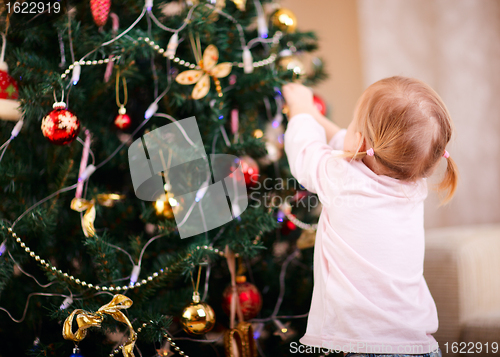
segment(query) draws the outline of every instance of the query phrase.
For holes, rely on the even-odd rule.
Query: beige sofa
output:
[[[426,231],[426,247],[424,267],[424,276],[437,306],[439,321],[439,329],[434,335],[439,344],[444,356],[468,355],[473,356],[500,356],[500,225],[482,225],[432,229]],[[498,350],[496,354],[492,352],[491,347],[493,342],[497,342]],[[465,352],[452,351],[453,344]],[[490,353],[485,352],[487,342]],[[480,343],[482,348],[481,353],[477,348]],[[472,348],[471,342],[477,344]]]

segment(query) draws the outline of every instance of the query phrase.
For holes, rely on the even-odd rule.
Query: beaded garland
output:
[[[173,340],[166,332],[163,336],[170,344],[174,349],[176,351],[182,356],[189,357],[184,351],[180,350],[180,349]],[[114,357],[115,354],[119,353],[123,346],[127,344],[129,342],[128,339],[125,343],[120,345],[113,350],[109,355],[109,357]],[[137,339],[137,333],[139,333],[149,324],[147,323],[143,323],[142,326],[137,329],[137,332],[135,335]],[[150,321],[151,324],[153,324],[153,321]]]
[[[311,224],[305,223],[296,218],[295,216],[290,213],[285,213],[285,215],[289,221],[290,221],[300,228],[304,230],[314,230],[316,231],[318,227],[318,224]]]
[[[172,268],[166,267],[158,271],[147,277],[147,278],[133,284],[121,286],[103,286],[91,284],[74,277],[74,276],[64,272],[43,259],[28,247],[14,231],[9,227],[7,230],[21,247],[34,259],[42,266],[63,278],[63,280],[71,282],[86,288],[93,289],[99,291],[105,291],[114,292],[125,291],[143,286],[156,279],[163,274],[167,274],[173,270]],[[195,247],[196,251],[203,250],[211,251],[222,257],[225,256],[224,251],[207,245]],[[192,255],[192,252],[187,254],[186,259]],[[254,244],[258,243],[258,239],[254,240]],[[2,225],[2,229],[6,229],[6,227]],[[237,252],[235,256],[240,256]]]
[[[147,37],[144,38],[139,36],[138,41],[143,41],[153,48],[157,52],[167,58],[167,54],[166,50],[157,45],[154,41]],[[170,56],[169,59],[173,60],[173,62],[191,69],[201,69],[197,64],[186,61],[178,57],[174,56]],[[259,61],[253,62],[253,68],[262,67],[268,65],[276,61],[277,55],[273,53],[267,58]],[[240,68],[244,68],[244,63],[240,62],[232,62],[233,66],[236,66]],[[281,33],[277,33],[275,36],[277,42],[281,36]]]
[[[107,64],[111,61],[118,61],[122,56],[115,56],[115,57],[98,60],[83,60],[76,61],[67,68],[65,72],[61,74],[61,79],[65,79],[77,64],[81,66],[86,65],[88,66],[93,65]],[[167,57],[167,52],[148,37],[140,37],[135,41],[133,43],[138,45],[138,41],[143,41],[153,48],[155,50],[164,57]],[[254,68],[262,67],[271,64],[276,61],[277,57],[276,53],[272,53],[268,58],[258,61],[252,63]],[[191,63],[180,58],[175,56],[170,56],[169,59],[173,60],[173,62],[191,69],[201,69],[197,64]],[[273,38],[273,43],[277,44],[282,36],[282,32],[276,32]],[[236,66],[240,68],[244,68],[244,62],[232,62],[233,66]]]
[[[85,60],[76,61],[68,67],[62,75],[61,73],[61,79],[64,79],[71,71],[76,66],[74,65],[79,64],[80,66],[87,65],[87,66],[94,65],[98,65],[108,63],[111,61],[118,61],[121,57],[122,56],[117,56],[115,57],[98,60],[89,60],[85,61]]]

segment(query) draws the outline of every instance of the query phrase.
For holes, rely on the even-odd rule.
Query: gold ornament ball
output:
[[[297,25],[297,19],[294,13],[290,10],[285,8],[281,8],[276,11],[271,17],[272,23],[275,26],[280,30],[287,33],[294,33]]]
[[[280,68],[284,70],[288,70],[292,71],[297,78],[298,80],[306,74],[305,67],[303,64],[296,56],[292,55],[288,55],[283,57],[279,60],[279,64]]]
[[[184,331],[195,335],[199,335],[204,334],[208,332],[214,327],[216,320],[214,310],[207,303],[201,302],[197,303],[193,302],[184,309],[180,319],[183,327]]]
[[[153,205],[158,216],[163,216],[169,219],[174,218],[174,214],[177,214],[181,209],[182,202],[177,201],[173,194],[167,192],[166,194],[162,194],[161,196],[157,198]]]

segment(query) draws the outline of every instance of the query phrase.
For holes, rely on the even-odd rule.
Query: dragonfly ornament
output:
[[[210,89],[210,76],[213,80],[219,97],[223,96],[220,83],[219,78],[223,78],[229,75],[232,69],[232,63],[228,62],[217,64],[219,57],[219,51],[215,45],[211,44],[206,48],[202,57],[199,42],[197,47],[193,46],[193,50],[197,64],[200,68],[200,70],[189,70],[179,73],[176,77],[176,82],[183,85],[188,85],[195,84],[192,93],[192,98],[196,100],[200,99],[206,96]]]

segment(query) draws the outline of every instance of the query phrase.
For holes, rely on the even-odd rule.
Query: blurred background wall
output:
[[[500,101],[498,97],[500,93],[500,0],[327,0],[320,1],[284,0],[282,5],[294,11],[298,18],[298,25],[302,30],[315,30],[320,38],[320,49],[317,54],[324,59],[330,78],[314,90],[331,105],[330,117],[341,126],[346,127],[350,121],[357,98],[368,85],[382,78],[395,75],[401,75],[419,78],[431,85],[441,96],[448,107],[456,128],[455,136],[447,148],[460,169],[460,183],[455,197],[449,205],[440,208],[437,193],[430,192],[426,205],[425,224],[427,228],[457,225],[500,222]],[[431,185],[438,182],[444,170],[444,163],[429,181]]]
[[[321,96],[329,106],[329,117],[343,127],[347,127],[351,119],[356,102],[363,90],[364,82],[361,69],[360,43],[358,21],[358,6],[356,0],[314,0],[310,1],[298,0],[283,0],[281,4],[296,13],[298,26],[303,31],[312,30],[318,34],[320,47],[315,55],[323,59],[329,78],[313,89],[316,93]],[[309,60],[305,58],[306,66]]]

